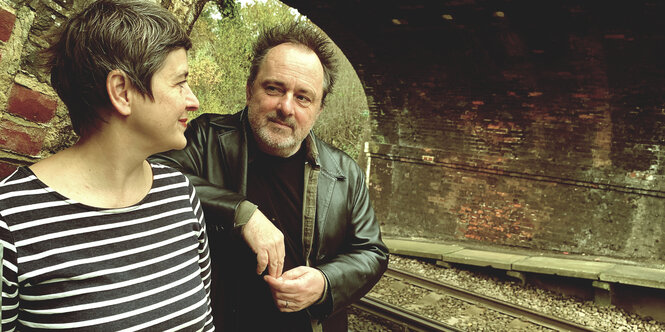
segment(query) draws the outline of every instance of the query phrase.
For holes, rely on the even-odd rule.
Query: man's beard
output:
[[[305,137],[299,137],[296,122],[292,117],[282,117],[277,114],[272,114],[265,118],[266,122],[262,126],[250,120],[250,123],[254,129],[256,137],[260,144],[276,152],[282,151],[289,152],[297,147]],[[293,131],[287,135],[283,135],[287,128],[270,128],[270,122],[274,121],[287,126]]]

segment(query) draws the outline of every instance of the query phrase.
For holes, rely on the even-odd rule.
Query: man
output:
[[[332,44],[322,35],[306,25],[294,24],[265,30],[258,38],[246,87],[247,108],[233,115],[205,114],[191,122],[186,133],[188,144],[185,149],[158,155],[155,159],[183,171],[195,185],[202,201],[210,231],[213,272],[213,307],[216,325],[225,330],[258,331],[347,331],[345,307],[363,296],[379,279],[387,267],[388,251],[381,239],[379,226],[371,206],[362,171],[349,156],[316,138],[310,131],[323,109],[326,95],[331,91],[335,78]]]
[[[72,126],[80,138],[75,145],[27,167],[21,167],[0,183],[0,243],[3,247],[2,274],[2,331],[59,329],[86,331],[148,330],[159,331],[172,330],[214,331],[210,306],[210,261],[202,209],[193,187],[186,177],[172,168],[147,162],[146,158],[156,152],[184,148],[187,113],[198,109],[198,101],[187,84],[188,68],[186,53],[192,42],[172,14],[154,3],[140,0],[99,0],[68,20],[48,53],[52,85],[69,110]]]

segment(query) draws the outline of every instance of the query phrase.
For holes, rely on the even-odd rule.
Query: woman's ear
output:
[[[128,75],[121,70],[116,69],[109,72],[106,82],[106,87],[109,98],[114,110],[118,112],[122,115],[127,116],[131,114],[130,95],[131,84]]]

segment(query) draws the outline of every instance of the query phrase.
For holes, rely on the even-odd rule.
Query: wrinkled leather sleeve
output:
[[[311,308],[310,312],[316,319],[322,319],[356,301],[366,294],[379,280],[387,268],[389,254],[388,249],[381,239],[380,227],[371,204],[368,189],[365,183],[364,176],[357,164],[348,160],[343,167],[350,171],[344,172],[348,175],[343,179],[337,179],[333,191],[330,207],[319,235],[323,240],[317,256],[318,261],[315,266],[324,273],[329,283],[329,291],[328,298],[322,303]],[[348,195],[345,199],[336,195]],[[344,204],[343,208],[334,204]]]
[[[237,206],[247,198],[233,190],[237,185],[237,178],[229,174],[225,174],[220,166],[227,163],[223,160],[223,154],[220,149],[215,130],[219,132],[219,128],[210,124],[211,115],[205,114],[192,121],[191,120],[185,133],[187,144],[183,150],[173,150],[151,156],[149,160],[173,167],[180,171],[188,177],[195,187],[204,209],[207,223],[217,231],[229,231],[240,225],[234,223]],[[227,134],[231,135],[235,129],[229,129],[229,131],[220,135]]]

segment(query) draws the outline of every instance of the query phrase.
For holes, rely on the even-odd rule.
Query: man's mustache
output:
[[[296,125],[297,125],[293,117],[289,116],[284,116],[276,113],[271,115],[267,117],[269,121],[278,122],[279,122],[293,129],[295,129]]]

